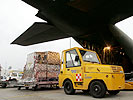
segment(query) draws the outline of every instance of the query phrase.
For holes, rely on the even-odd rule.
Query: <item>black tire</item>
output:
[[[105,96],[106,92],[106,87],[103,82],[99,81],[93,81],[90,85],[90,94],[95,98],[103,98]]]
[[[30,89],[28,88],[30,87],[25,87],[26,90]]]
[[[121,91],[117,90],[114,90],[116,91],[109,91],[107,92],[111,95],[116,95]]]
[[[6,88],[7,84],[6,83],[2,83],[2,88]]]
[[[33,89],[31,90],[36,91],[37,90],[37,86],[31,88]]]
[[[65,81],[64,86],[64,92],[69,95],[73,95],[75,92],[75,88],[74,90],[73,85],[71,81],[70,80],[66,80],[68,81]]]
[[[21,87],[19,85],[18,90],[21,90]]]

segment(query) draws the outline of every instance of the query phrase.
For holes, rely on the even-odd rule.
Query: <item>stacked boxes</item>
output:
[[[32,80],[41,81],[52,80],[50,81],[58,80],[58,78],[60,67],[60,57],[59,53],[55,52],[51,52],[50,51],[46,52],[37,52],[29,54],[27,58],[27,62],[25,67],[24,68],[24,72],[23,79]]]

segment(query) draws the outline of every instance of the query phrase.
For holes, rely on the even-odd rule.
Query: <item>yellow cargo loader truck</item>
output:
[[[112,95],[115,95],[119,93],[119,91],[124,89],[125,87],[125,76],[123,70],[124,69],[120,66],[112,65],[107,65],[101,64],[99,57],[96,52],[89,50],[75,47],[67,50],[64,50],[62,53],[62,58],[60,71],[59,78],[59,87],[64,87],[64,91],[65,93],[70,95],[75,93],[75,90],[82,90],[83,92],[87,92],[91,94],[93,97],[97,98],[101,98],[105,96],[106,92],[107,92]]]

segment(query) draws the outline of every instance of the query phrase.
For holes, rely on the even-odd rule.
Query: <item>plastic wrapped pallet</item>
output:
[[[24,68],[24,72],[23,79],[28,80],[32,80],[30,81],[34,80],[39,81],[57,80],[58,78],[60,67],[60,57],[59,53],[53,52],[49,52],[49,51],[47,52],[37,52],[29,54],[27,58],[27,62],[25,67]]]

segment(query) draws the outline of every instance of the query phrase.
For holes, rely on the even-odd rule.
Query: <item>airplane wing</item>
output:
[[[35,22],[34,24],[21,35],[18,37],[20,38],[18,38],[11,43],[12,44],[19,44],[25,46],[29,45],[34,44],[45,42],[58,39],[70,37],[69,35],[61,31],[55,27],[46,23],[39,22]]]

